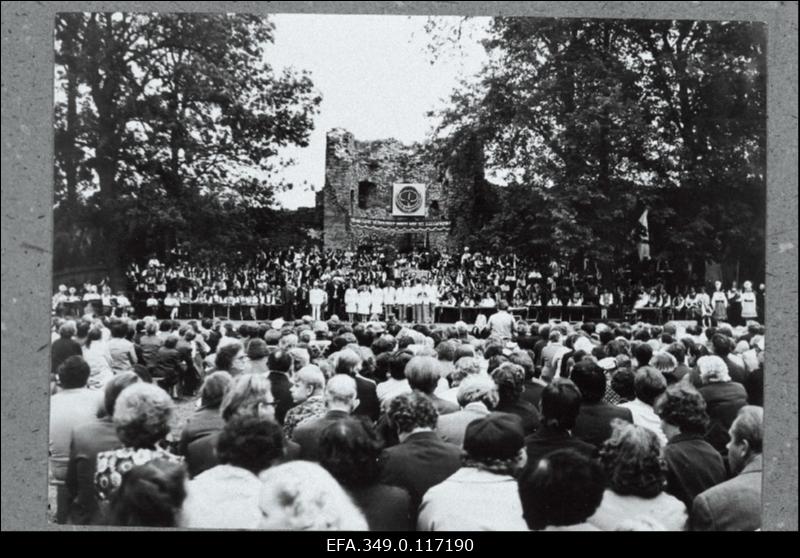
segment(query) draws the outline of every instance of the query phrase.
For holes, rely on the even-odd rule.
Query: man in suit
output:
[[[398,395],[392,399],[387,410],[387,414],[390,424],[397,432],[400,443],[384,450],[380,458],[382,467],[381,482],[387,484],[405,488],[411,496],[414,509],[417,509],[425,492],[430,488],[446,479],[461,467],[461,449],[455,445],[443,441],[435,432],[438,417],[434,405],[426,395],[417,392]]]
[[[572,435],[598,448],[611,436],[611,420],[618,418],[633,423],[632,413],[629,409],[615,406],[603,401],[607,380],[603,369],[593,361],[582,361],[575,364],[570,373],[570,377],[581,393],[582,401],[579,413],[572,431]]]
[[[581,407],[581,393],[571,380],[556,378],[542,392],[540,408],[542,415],[541,425],[537,431],[526,437],[527,467],[536,467],[536,463],[543,457],[551,452],[561,449],[573,449],[589,457],[593,457],[596,452],[596,447],[573,436],[570,431],[574,426]]]
[[[324,393],[326,409],[326,414],[321,417],[303,422],[296,427],[293,434],[293,440],[301,446],[300,459],[312,461],[319,461],[319,439],[322,432],[327,426],[335,422],[348,418],[359,405],[359,400],[357,396],[357,385],[354,378],[345,374],[337,374],[327,382]]]
[[[472,375],[466,377],[459,386],[457,398],[462,409],[456,412],[440,416],[438,420],[436,431],[443,440],[459,447],[463,445],[464,438],[467,427],[471,422],[488,416],[497,404],[499,400],[497,385],[490,377],[483,375]]]
[[[269,370],[268,380],[270,381],[272,394],[276,401],[275,418],[282,426],[284,418],[289,409],[294,406],[294,402],[291,392],[291,383],[290,376],[292,372],[293,361],[291,355],[285,350],[279,349],[269,354],[267,361],[267,366]]]
[[[365,416],[374,422],[379,418],[380,412],[380,402],[377,395],[377,387],[374,381],[364,377],[359,374],[361,368],[362,362],[361,356],[351,349],[344,349],[339,353],[335,371],[336,374],[343,374],[352,377],[356,382],[358,398],[359,403],[353,412],[354,415]]]
[[[719,531],[754,530],[761,528],[761,515],[762,501],[761,492],[763,468],[763,408],[754,406],[744,406],[739,412],[729,431],[728,456],[731,470],[736,476],[703,492],[696,497],[692,506],[691,523],[692,529],[700,531],[709,530]]]

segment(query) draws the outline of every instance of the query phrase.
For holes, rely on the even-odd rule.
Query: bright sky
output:
[[[427,16],[326,15],[287,14],[271,16],[275,24],[275,43],[267,48],[269,62],[276,70],[287,66],[310,71],[312,80],[323,98],[308,147],[285,149],[280,156],[293,158],[297,164],[281,172],[282,177],[296,185],[293,190],[279,194],[278,199],[287,208],[314,206],[314,192],[324,186],[326,132],[333,128],[346,128],[359,140],[371,140],[393,137],[405,143],[425,140],[434,122],[425,116],[426,111],[441,108],[460,78],[475,75],[488,56],[478,41],[483,38],[490,18],[472,18],[464,31],[458,47],[452,45],[433,65],[427,48],[429,37],[424,30]],[[456,22],[459,18],[443,18]]]

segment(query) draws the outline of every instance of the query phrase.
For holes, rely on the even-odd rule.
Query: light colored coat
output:
[[[763,467],[763,460],[761,455],[757,455],[742,471],[738,476],[717,485],[703,492],[696,497],[693,504],[691,524],[692,530],[703,531],[752,531],[761,528],[762,496],[761,494]]]
[[[462,447],[467,426],[472,422],[490,414],[488,408],[482,402],[473,402],[468,404],[461,410],[454,413],[443,415],[438,418],[436,431],[442,439],[457,446]]]

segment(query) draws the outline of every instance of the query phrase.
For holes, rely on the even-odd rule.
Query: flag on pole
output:
[[[637,232],[638,243],[637,247],[640,261],[650,258],[649,230],[648,219],[648,210],[646,209],[639,218],[638,223],[638,234]]]

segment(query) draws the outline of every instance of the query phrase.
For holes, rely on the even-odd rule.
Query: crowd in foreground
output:
[[[54,326],[49,471],[57,493],[56,519],[59,523],[238,529],[311,530],[755,530],[760,528],[763,426],[764,328],[754,321],[745,326],[689,327],[622,323],[534,324],[512,320],[503,304],[482,333],[461,322],[451,326],[404,325],[396,322],[342,323],[338,318],[240,325],[212,321],[134,320],[107,318],[56,321]],[[176,405],[189,405],[197,395],[196,409],[178,430],[173,426]]]

